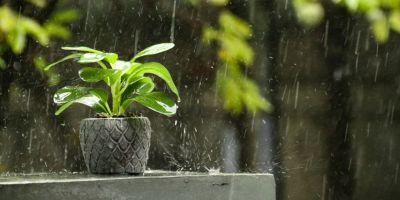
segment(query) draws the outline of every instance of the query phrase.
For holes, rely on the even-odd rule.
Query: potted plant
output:
[[[145,117],[132,116],[126,113],[128,108],[134,102],[139,103],[152,110],[165,115],[170,116],[176,113],[177,105],[169,96],[161,92],[154,92],[155,84],[151,78],[144,75],[151,74],[164,80],[179,101],[179,94],[169,72],[162,64],[155,62],[138,63],[137,59],[141,57],[161,53],[174,47],[173,43],[163,43],[149,47],[138,53],[128,61],[119,60],[118,54],[105,52],[86,47],[65,47],[61,49],[75,52],[47,66],[44,70],[48,70],[53,66],[70,59],[76,60],[79,64],[96,66],[90,67],[84,67],[79,70],[79,76],[83,81],[91,83],[102,81],[108,86],[110,94],[101,88],[93,88],[73,86],[66,86],[58,90],[55,94],[53,100],[59,107],[55,114],[58,115],[73,104],[77,103],[89,106],[97,112],[96,118],[87,118],[82,120],[80,126],[80,143],[86,165],[90,173],[103,174],[121,173],[136,174],[142,174],[147,164],[151,130],[149,118]]]

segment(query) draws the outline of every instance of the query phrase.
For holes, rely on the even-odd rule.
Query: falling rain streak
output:
[[[173,44],[175,37],[175,23],[176,7],[176,0],[174,0],[173,3],[173,7],[171,21],[170,36],[170,42],[172,42]]]

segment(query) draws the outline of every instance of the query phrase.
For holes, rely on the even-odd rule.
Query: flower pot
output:
[[[146,168],[148,157],[148,153],[150,145],[150,140],[151,132],[150,121],[145,117],[131,117],[129,118],[88,118],[81,121],[80,130],[80,143],[86,165],[90,173],[99,174],[142,174]]]

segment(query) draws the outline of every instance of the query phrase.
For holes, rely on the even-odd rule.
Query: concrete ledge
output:
[[[190,173],[180,173],[156,171],[145,172],[145,176],[103,176],[79,174],[42,174],[19,176],[0,176],[0,195],[2,200],[43,200],[47,199],[64,200],[70,199],[79,200],[126,200],[130,199],[139,200],[245,200],[275,200],[275,186],[274,177],[269,174],[212,174]]]

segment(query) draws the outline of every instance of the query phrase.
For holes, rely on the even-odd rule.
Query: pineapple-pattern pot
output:
[[[149,119],[145,117],[131,117],[127,118],[88,118],[81,121],[80,130],[80,143],[86,165],[90,173],[97,174],[143,174],[147,164],[148,157],[148,153],[150,145],[151,128]]]

